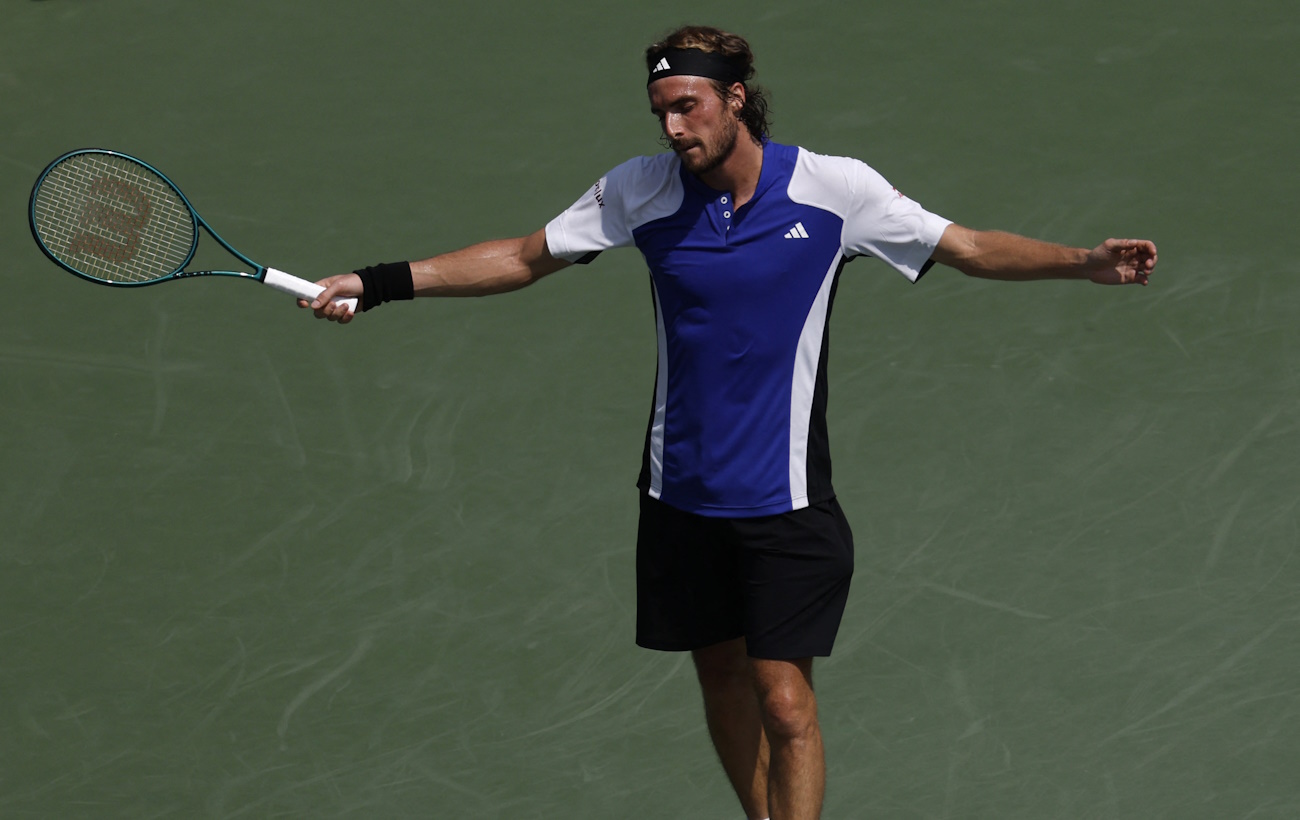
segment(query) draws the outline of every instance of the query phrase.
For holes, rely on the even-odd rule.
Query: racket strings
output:
[[[112,282],[137,283],[159,279],[177,271],[189,260],[197,240],[197,226],[186,204],[172,186],[154,171],[127,158],[108,154],[88,153],[74,155],[55,166],[42,180],[33,202],[33,224],[42,243],[60,262],[88,276]]]

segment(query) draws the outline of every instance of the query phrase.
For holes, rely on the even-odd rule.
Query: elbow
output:
[[[981,277],[989,275],[990,270],[987,261],[987,255],[983,253],[978,232],[953,223],[945,230],[932,256],[935,261],[969,276]]]

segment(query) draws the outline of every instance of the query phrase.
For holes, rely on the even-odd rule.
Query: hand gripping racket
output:
[[[61,268],[90,281],[113,286],[142,286],[181,278],[212,275],[250,278],[309,302],[325,290],[314,283],[258,264],[232,247],[202,219],[176,185],[149,164],[119,152],[85,148],[59,157],[40,174],[31,194],[29,216],[32,233],[41,250]],[[218,243],[253,271],[185,270],[197,251],[200,225]],[[356,298],[342,301],[356,311]]]

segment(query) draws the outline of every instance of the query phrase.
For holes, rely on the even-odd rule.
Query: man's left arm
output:
[[[945,230],[932,255],[935,261],[957,269],[970,276],[1009,281],[1025,281],[1045,279],[1086,279],[1099,284],[1147,284],[1156,264],[1157,252],[1155,244],[1147,240],[1127,239],[1109,239],[1092,250],[1057,245],[999,231],[977,231],[952,223]]]

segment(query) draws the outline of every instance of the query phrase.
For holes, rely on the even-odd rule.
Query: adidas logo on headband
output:
[[[719,53],[707,52],[697,49],[668,49],[650,71],[647,83],[666,77],[675,76],[699,76],[718,81],[728,85],[746,80],[747,68],[739,58],[729,58]]]

